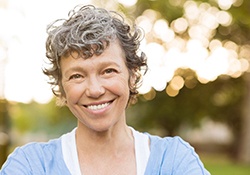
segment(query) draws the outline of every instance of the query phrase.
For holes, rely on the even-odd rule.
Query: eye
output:
[[[107,68],[109,69],[105,69],[104,74],[108,74],[115,73],[118,71],[112,68]]]
[[[70,76],[69,79],[70,80],[74,79],[78,79],[83,78],[83,76],[79,74],[74,74]]]

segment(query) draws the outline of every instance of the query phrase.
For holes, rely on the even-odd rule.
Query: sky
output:
[[[199,80],[206,82],[215,80],[219,74],[230,74],[236,77],[248,68],[248,62],[244,59],[238,59],[238,55],[235,51],[239,47],[234,43],[230,41],[224,43],[215,39],[211,41],[210,38],[212,33],[218,25],[229,25],[233,18],[228,13],[205,4],[198,6],[193,1],[188,1],[185,5],[185,18],[181,18],[177,19],[170,24],[163,19],[156,19],[156,11],[148,10],[138,17],[136,21],[145,31],[146,37],[152,34],[162,40],[166,44],[162,45],[156,42],[148,42],[144,39],[142,43],[141,49],[146,52],[150,69],[144,78],[142,87],[139,89],[141,93],[148,93],[152,87],[159,91],[164,90],[169,83],[174,87],[181,89],[184,83],[183,77],[175,77],[174,72],[178,67],[191,68],[197,72]],[[78,4],[87,4],[92,3],[111,8],[113,4],[101,4],[105,1],[91,0],[42,0],[38,1],[30,0],[0,0],[0,19],[1,23],[0,32],[0,98],[5,98],[11,101],[27,103],[33,100],[42,103],[46,103],[53,97],[50,87],[47,82],[47,78],[42,72],[42,68],[45,64],[45,52],[46,26],[53,21],[60,18],[66,18],[69,10],[73,8]],[[234,0],[218,0],[221,9],[226,10],[232,6]],[[190,40],[184,40],[175,35],[189,29]],[[137,0],[116,0],[126,6],[130,6],[136,3]],[[197,19],[198,23],[193,23],[194,16]],[[186,48],[184,53],[183,50],[182,46]],[[203,9],[210,9],[206,11]]]

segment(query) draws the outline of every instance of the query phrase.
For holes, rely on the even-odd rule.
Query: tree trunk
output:
[[[7,157],[8,153],[7,151],[8,151],[9,138],[7,134],[9,124],[8,119],[7,105],[7,101],[5,100],[0,99],[0,168],[5,161]]]
[[[246,73],[246,82],[247,90],[244,102],[242,107],[242,111],[241,126],[240,136],[239,140],[240,140],[238,148],[238,160],[243,163],[250,164],[250,74],[248,73]]]

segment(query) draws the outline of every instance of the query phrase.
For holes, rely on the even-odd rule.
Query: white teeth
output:
[[[87,107],[88,109],[95,110],[99,110],[104,108],[108,106],[110,103],[106,103],[102,104],[96,105],[91,105]]]

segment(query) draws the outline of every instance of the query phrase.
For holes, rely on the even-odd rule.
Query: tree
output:
[[[171,136],[175,131],[184,121],[195,126],[201,118],[209,116],[215,120],[220,120],[226,122],[229,126],[233,128],[237,145],[234,145],[239,159],[250,164],[250,147],[249,130],[250,126],[249,95],[250,90],[247,69],[237,75],[233,74],[215,76],[213,80],[197,83],[195,88],[190,90],[184,86],[176,97],[172,98],[167,96],[165,92],[156,92],[153,88],[147,95],[155,96],[154,100],[141,103],[139,101],[145,101],[141,96],[139,100],[138,107],[140,111],[139,116],[144,116],[137,119],[137,124],[142,123],[141,127],[146,126],[151,127],[160,126],[169,132]],[[193,7],[202,8],[203,11],[215,13],[219,15],[227,15],[222,18],[224,19],[232,17],[232,22],[221,21],[218,26],[215,22],[212,29],[202,33],[200,37],[206,36],[209,32],[209,37],[206,38],[210,43],[219,41],[223,47],[231,51],[240,59],[244,59],[247,68],[250,58],[249,50],[250,46],[250,22],[249,13],[250,1],[237,1],[233,4],[218,4],[217,1],[207,0],[171,1],[173,0],[164,1],[138,0],[135,8],[131,7],[134,12],[135,16],[141,16],[147,9],[151,9],[155,11],[156,18],[166,20],[169,26],[174,25],[175,19],[186,18],[189,12],[186,8],[188,4],[193,4]],[[170,47],[158,36],[151,30],[150,35],[146,36],[148,42],[158,43],[167,49]],[[191,37],[190,25],[186,29],[180,32],[175,32],[175,36],[187,40]],[[184,74],[177,71],[175,75],[185,76],[190,71],[184,71]],[[197,78],[198,81],[202,80],[196,72],[193,76]],[[205,16],[204,20],[207,20],[205,26],[212,19]],[[212,52],[210,45],[205,46],[209,53]],[[191,22],[197,24],[197,18],[193,18]],[[186,44],[181,49],[185,53]],[[155,24],[156,20],[151,22]],[[172,83],[170,79],[169,84]]]
[[[242,107],[241,129],[239,135],[238,155],[238,159],[243,162],[245,163],[249,163],[250,161],[250,122],[250,75],[248,74],[247,74],[246,86],[247,88],[246,93]]]
[[[166,131],[163,135],[167,134],[173,136],[178,132],[180,125],[187,124],[194,127],[199,125],[201,120],[206,117],[212,118],[213,120],[225,122],[233,129],[235,134],[239,135],[240,119],[241,114],[239,110],[242,104],[242,97],[244,96],[245,90],[242,88],[244,84],[243,78],[235,79],[223,76],[214,81],[207,84],[196,83],[198,84],[192,89],[186,87],[182,88],[179,94],[175,97],[169,97],[165,91],[160,92],[156,92],[152,89],[149,93],[155,93],[155,97],[148,101],[144,98],[149,94],[141,95],[137,104],[129,111],[130,115],[134,115],[138,116],[133,118],[129,121],[134,125],[138,126],[142,129],[158,127]],[[183,76],[186,76],[188,70],[183,70]]]

